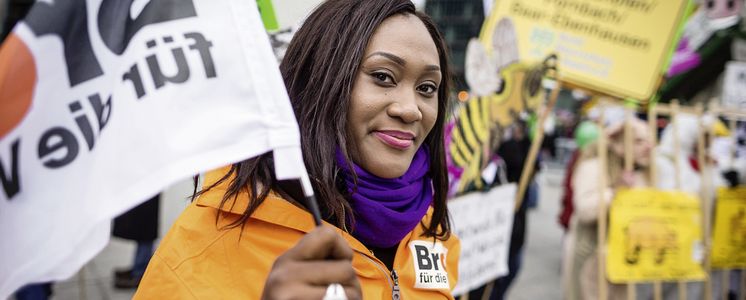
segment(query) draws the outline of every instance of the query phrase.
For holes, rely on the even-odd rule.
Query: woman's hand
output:
[[[618,187],[622,187],[629,188],[634,187],[636,182],[635,175],[633,171],[623,171],[618,181],[616,186]]]
[[[348,299],[362,299],[361,289],[351,262],[354,253],[345,240],[329,226],[320,226],[307,234],[293,247],[276,259],[265,283],[262,299],[268,300],[283,299],[312,299],[317,300],[323,298],[330,284],[338,283],[342,285]]]

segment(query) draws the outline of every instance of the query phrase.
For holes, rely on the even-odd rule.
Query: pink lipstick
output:
[[[406,149],[410,147],[414,144],[414,134],[407,132],[391,130],[387,130],[383,131],[374,131],[375,136],[379,138],[383,142],[388,145],[394,148],[402,150]]]

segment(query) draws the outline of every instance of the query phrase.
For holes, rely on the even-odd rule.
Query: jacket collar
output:
[[[252,215],[251,218],[280,226],[289,228],[306,233],[314,229],[315,225],[312,217],[310,213],[302,208],[296,206],[280,197],[276,192],[271,191],[268,196]],[[250,200],[248,192],[242,192],[233,199],[228,199],[222,207],[220,205],[232,179],[232,177],[225,180],[198,197],[195,202],[197,206],[211,207],[226,213],[241,215],[248,206]],[[331,226],[340,234],[341,234],[352,248],[357,251],[370,255],[370,250],[354,237],[348,233],[324,221],[324,224]],[[230,166],[206,172],[203,187],[209,187],[218,181],[226,174],[230,171]],[[407,241],[411,238],[412,234],[419,231],[421,226],[416,226],[415,230],[404,237],[403,241]],[[431,214],[432,208],[429,208],[427,216]]]

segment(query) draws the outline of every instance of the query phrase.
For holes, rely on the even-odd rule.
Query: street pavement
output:
[[[537,208],[529,210],[527,225],[528,234],[524,251],[522,267],[519,272],[516,280],[508,292],[507,299],[514,300],[561,299],[560,278],[560,268],[562,243],[561,243],[563,232],[557,220],[560,207],[561,188],[564,172],[559,166],[545,168],[538,176],[540,200]]]

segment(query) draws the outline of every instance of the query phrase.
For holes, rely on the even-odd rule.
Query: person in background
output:
[[[597,248],[597,229],[598,205],[603,201],[608,205],[613,198],[616,190],[623,187],[634,187],[649,186],[650,180],[648,171],[651,161],[652,138],[645,122],[635,118],[632,122],[634,171],[624,171],[624,122],[617,122],[606,129],[603,134],[607,136],[609,140],[608,148],[603,150],[608,152],[606,175],[601,172],[598,148],[595,143],[590,144],[584,149],[578,162],[572,178],[573,200],[574,211],[572,215],[567,239],[571,239],[568,259],[563,264],[566,268],[564,282],[565,299],[573,300],[578,299],[598,299]],[[609,284],[608,292],[611,299],[626,299],[626,287],[622,285]],[[607,179],[607,185],[601,198],[600,178],[605,175]]]
[[[598,126],[592,121],[584,121],[579,123],[574,132],[575,143],[577,148],[573,152],[566,166],[565,176],[563,180],[563,193],[561,198],[561,209],[560,214],[558,217],[558,222],[566,232],[568,229],[570,220],[573,210],[572,200],[573,194],[571,183],[571,179],[578,159],[583,150],[590,144],[596,140],[599,134]]]
[[[451,291],[457,283],[460,242],[451,232],[446,203],[448,185],[443,137],[448,101],[450,74],[445,41],[430,18],[418,11],[409,0],[328,0],[319,5],[308,17],[290,42],[280,68],[299,126],[304,160],[325,224],[316,227],[308,210],[306,201],[293,181],[280,181],[275,178],[273,161],[284,157],[268,153],[207,173],[202,189],[162,240],[146,271],[134,298],[142,299],[346,299],[453,299]]]
[[[498,278],[495,282],[495,286],[489,299],[504,299],[508,289],[518,274],[521,267],[522,261],[523,247],[526,239],[527,221],[527,211],[529,204],[529,198],[532,197],[532,192],[538,192],[538,189],[533,189],[528,186],[521,205],[514,215],[509,248],[508,261],[508,265],[509,273],[505,276]],[[528,137],[526,124],[522,122],[517,122],[511,129],[511,135],[510,139],[501,144],[498,150],[498,155],[505,161],[507,180],[511,183],[519,183],[525,162],[530,151],[531,141]],[[534,176],[539,168],[538,158],[533,172],[528,185],[535,185]]]
[[[114,287],[122,289],[131,289],[137,287],[153,254],[155,241],[158,237],[160,197],[160,193],[114,219],[113,236],[136,242],[135,252],[133,262],[131,267],[114,271]]]
[[[562,242],[562,250],[563,262],[569,262],[570,258],[573,240],[568,233],[570,221],[574,210],[573,203],[573,197],[572,180],[574,172],[581,154],[590,145],[597,140],[600,131],[597,124],[592,121],[582,121],[576,128],[574,134],[577,149],[574,150],[567,164],[565,174],[563,181],[563,193],[561,199],[561,210],[557,220],[565,232]],[[563,283],[561,285],[563,288],[568,286],[569,273],[570,266],[562,265],[562,279]]]

